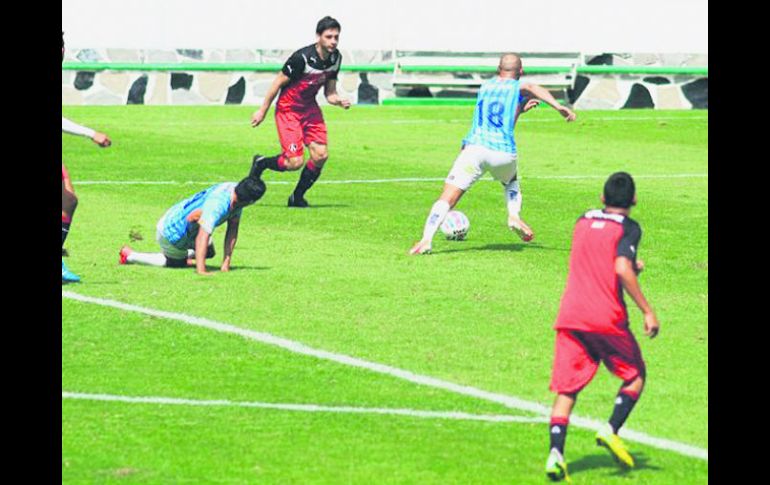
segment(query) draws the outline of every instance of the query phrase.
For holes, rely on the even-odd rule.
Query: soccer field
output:
[[[244,209],[231,272],[219,274],[225,226],[215,232],[216,250],[211,277],[197,276],[193,270],[118,265],[118,251],[125,243],[140,251],[156,252],[155,224],[169,206],[215,182],[238,181],[248,173],[254,152],[272,156],[279,150],[272,112],[260,128],[250,128],[251,106],[197,107],[121,106],[117,107],[63,107],[63,115],[110,135],[114,146],[102,150],[86,139],[62,135],[62,153],[80,201],[67,242],[67,265],[84,280],[62,289],[62,482],[67,484],[294,483],[543,483],[548,444],[547,416],[553,396],[548,390],[553,353],[554,321],[566,279],[572,226],[582,211],[599,206],[603,182],[612,171],[626,170],[636,178],[638,203],[632,214],[644,230],[638,255],[647,265],[639,280],[661,323],[661,335],[653,341],[643,336],[641,314],[628,297],[631,326],[640,342],[648,369],[647,387],[623,431],[638,468],[624,473],[594,441],[592,427],[608,418],[620,382],[603,367],[578,400],[567,440],[566,457],[574,483],[705,484],[708,476],[708,111],[581,111],[570,125],[545,106],[523,115],[516,130],[523,198],[523,217],[536,233],[535,241],[526,245],[508,230],[501,185],[486,178],[474,186],[456,208],[468,215],[472,226],[466,241],[446,241],[438,233],[430,256],[408,257],[472,119],[473,107],[383,107],[323,108],[329,131],[330,158],[318,183],[307,193],[310,209],[288,209],[286,203],[300,172],[265,172],[267,191],[262,200]]]

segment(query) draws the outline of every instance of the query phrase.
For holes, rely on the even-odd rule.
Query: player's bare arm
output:
[[[224,258],[220,270],[226,272],[230,270],[231,258],[237,239],[240,218],[235,218],[228,220],[228,221],[224,244]]]
[[[536,84],[530,83],[522,83],[520,90],[529,94],[540,100],[544,101],[550,106],[557,111],[569,122],[576,120],[576,114],[570,109],[562,105],[552,96],[548,90]]]
[[[339,106],[345,109],[350,109],[351,103],[348,99],[340,98],[337,92],[336,87],[337,82],[336,79],[331,79],[326,81],[324,88],[324,92],[327,102],[332,105]]]
[[[210,234],[206,232],[203,228],[199,228],[199,230],[195,240],[195,258],[196,272],[201,275],[211,275],[212,273],[207,271],[205,263],[208,246],[208,242]]]
[[[289,83],[290,78],[282,72],[279,72],[267,92],[263,102],[259,109],[252,115],[251,123],[252,127],[257,127],[263,122],[272,103],[281,89]]]
[[[615,271],[619,278],[624,289],[631,297],[642,312],[644,316],[644,331],[647,336],[653,338],[659,333],[659,323],[652,309],[646,300],[643,294],[637,278],[638,264],[635,266],[633,261],[625,257],[621,256],[615,259]]]

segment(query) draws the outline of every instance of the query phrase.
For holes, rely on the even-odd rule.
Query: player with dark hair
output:
[[[210,275],[205,266],[205,259],[212,258],[215,254],[213,243],[211,236],[215,228],[227,221],[227,228],[224,243],[224,258],[220,269],[224,272],[230,271],[231,257],[236,243],[242,209],[254,203],[264,195],[266,187],[262,180],[248,176],[238,183],[232,182],[216,184],[176,204],[167,211],[157,224],[156,240],[162,249],[162,253],[138,253],[126,245],[120,251],[120,264],[136,263],[162,267],[179,267],[196,266],[197,274]]]
[[[550,390],[557,393],[552,410],[550,424],[550,450],[545,469],[547,476],[554,482],[568,477],[564,449],[569,418],[579,392],[593,379],[600,362],[624,381],[615,399],[615,406],[607,424],[596,434],[596,443],[606,448],[617,462],[628,467],[634,467],[634,460],[617,434],[640,397],[645,382],[646,368],[638,344],[630,330],[627,310],[623,296],[624,289],[643,313],[645,335],[654,338],[659,332],[659,322],[641,290],[637,276],[644,268],[644,263],[636,258],[641,232],[640,225],[629,217],[632,206],[636,204],[635,184],[629,173],[617,172],[610,176],[604,186],[602,201],[605,206],[603,210],[592,210],[579,217],[574,229],[567,282],[554,328],[557,332]]]
[[[63,162],[62,163],[62,249],[69,232],[72,221],[78,202],[69,175]],[[80,125],[62,117],[62,132],[75,135],[88,137],[100,147],[110,147],[111,141],[107,135],[84,126]],[[80,278],[75,274],[70,271],[62,259],[62,283],[68,283],[79,282]],[[64,59],[65,45],[62,31],[62,63]]]
[[[282,172],[298,170],[304,166],[296,187],[288,200],[288,207],[309,207],[304,195],[320,176],[323,167],[328,158],[327,130],[321,110],[316,101],[316,96],[322,85],[327,103],[347,109],[351,106],[350,101],[339,96],[336,88],[337,78],[341,63],[341,55],[337,49],[341,27],[338,21],[328,16],[319,21],[316,28],[316,43],[299,49],[290,56],[268,90],[261,106],[252,116],[251,123],[254,128],[262,123],[275,97],[280,92],[276,106],[275,117],[282,153],[271,157],[254,155],[251,175],[257,177],[266,169]],[[304,154],[305,145],[309,151],[309,158],[305,165]]]
[[[568,123],[576,119],[575,113],[561,104],[544,88],[536,84],[519,82],[523,71],[521,57],[517,54],[509,53],[501,56],[496,76],[484,82],[479,91],[471,129],[462,142],[462,148],[447,177],[440,197],[432,206],[425,223],[421,240],[414,244],[409,253],[413,255],[428,254],[432,251],[432,239],[449,212],[469,189],[487,171],[502,184],[508,215],[508,227],[526,242],[533,240],[534,233],[520,217],[522,198],[517,166],[517,150],[514,138],[514,130],[519,115],[536,106],[541,99],[563,116]]]

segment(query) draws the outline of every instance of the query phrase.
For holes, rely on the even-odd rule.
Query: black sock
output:
[[[68,235],[71,222],[68,222],[62,221],[62,247]]]
[[[567,432],[568,422],[567,418],[552,418],[550,424],[550,449],[556,449],[563,455]]]
[[[281,169],[278,164],[278,160],[281,155],[277,155],[272,157],[264,157],[258,161],[254,160],[249,176],[259,178],[264,170],[269,169],[275,171],[283,171],[286,169]]]
[[[302,170],[298,183],[294,191],[295,198],[303,198],[305,193],[316,181],[319,177],[321,172],[321,167],[314,166],[314,171],[309,168],[310,162]]]
[[[638,394],[635,398],[628,393],[621,391],[616,397],[614,409],[609,421],[614,433],[616,434],[628,417],[638,399]]]

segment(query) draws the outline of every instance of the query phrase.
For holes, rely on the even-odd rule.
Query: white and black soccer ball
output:
[[[470,226],[469,219],[461,212],[453,210],[449,212],[440,227],[441,230],[448,240],[463,240],[467,236]]]

